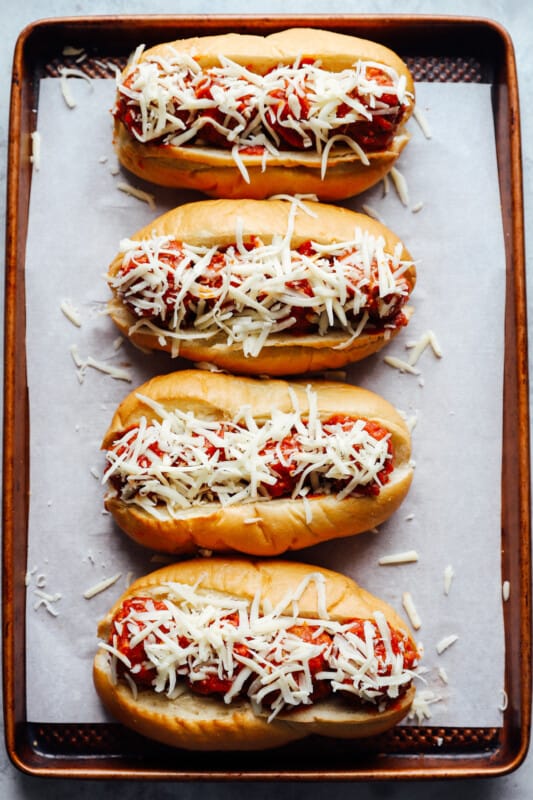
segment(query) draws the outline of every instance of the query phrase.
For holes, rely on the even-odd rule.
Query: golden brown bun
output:
[[[325,701],[279,716],[269,723],[264,718],[254,715],[248,702],[242,699],[229,705],[213,698],[196,696],[187,690],[174,701],[149,690],[139,690],[138,698],[134,699],[128,686],[120,682],[114,685],[111,679],[107,653],[102,650],[95,657],[93,674],[97,692],[110,713],[125,725],[146,736],[173,746],[197,750],[254,750],[276,747],[312,734],[348,738],[362,738],[379,734],[396,724],[407,714],[414,698],[415,691],[412,687],[400,700],[383,712],[370,708],[354,709],[340,698]],[[108,638],[113,617],[125,599],[138,595],[146,596],[166,582],[180,582],[251,600],[258,590],[274,606],[290,591],[294,591],[310,573],[320,572],[326,579],[327,609],[331,619],[343,622],[358,618],[371,618],[376,611],[381,611],[392,627],[405,633],[415,647],[406,625],[391,607],[361,588],[350,579],[336,572],[303,564],[280,561],[251,562],[243,559],[197,559],[165,567],[136,581],[116,603],[99,625],[98,634],[104,641]],[[318,618],[316,589],[310,584],[299,601],[300,616]]]
[[[339,368],[362,359],[378,351],[402,329],[389,329],[387,339],[384,332],[362,334],[344,349],[334,349],[349,340],[348,333],[336,332],[325,335],[292,336],[282,333],[272,335],[257,356],[245,356],[240,345],[227,346],[224,335],[208,342],[185,340],[180,341],[179,356],[195,361],[209,362],[229,371],[244,374],[266,374],[276,376]],[[183,205],[168,212],[134,234],[131,238],[139,241],[155,235],[171,235],[179,241],[199,246],[229,245],[235,241],[236,219],[242,220],[244,236],[256,235],[267,245],[275,235],[282,236],[287,232],[291,203],[281,200],[207,200]],[[388,228],[369,216],[328,204],[306,203],[309,213],[301,209],[296,213],[292,243],[294,248],[311,239],[321,244],[352,240],[357,227],[376,237],[384,237],[385,251],[392,254],[399,240]],[[130,333],[130,329],[138,320],[116,294],[109,304],[110,316],[123,334],[141,348],[171,351],[172,344],[169,338],[163,344],[157,335],[139,331]],[[115,277],[120,268],[123,258],[119,253],[109,267],[109,278]],[[415,284],[416,272],[414,265],[404,274],[411,292]],[[411,254],[403,247],[401,260],[412,261]],[[408,319],[413,311],[409,308],[403,311]]]
[[[337,150],[329,159],[325,178],[321,179],[321,158],[314,153],[298,151],[281,151],[279,157],[269,156],[266,171],[261,156],[242,154],[242,160],[249,174],[250,182],[245,181],[230,152],[218,148],[144,144],[131,137],[123,124],[117,121],[114,131],[114,145],[119,159],[123,166],[139,177],[163,186],[197,190],[214,197],[263,199],[277,193],[314,193],[322,200],[340,200],[362,192],[379,181],[391,169],[410,138],[403,130],[399,131],[389,150],[368,154],[370,165],[364,165],[357,154],[349,148]],[[186,39],[164,44],[145,51],[141,59],[175,50],[192,55],[205,68],[219,65],[220,54],[247,67],[262,75],[277,65],[293,63],[298,57],[320,59],[323,68],[336,72],[349,68],[358,60],[371,60],[393,68],[406,79],[407,90],[414,95],[413,79],[404,62],[391,50],[374,42],[324,30],[295,28],[264,37],[234,34]],[[412,111],[412,106],[406,110],[405,122]]]
[[[138,424],[143,415],[149,421],[156,418],[156,414],[139,400],[138,395],[148,396],[168,409],[180,408],[214,420],[230,419],[242,406],[249,406],[258,421],[268,419],[273,408],[288,412],[293,409],[289,387],[294,390],[304,417],[308,408],[306,386],[310,384],[317,394],[319,414],[323,420],[337,414],[363,418],[382,424],[390,433],[395,456],[395,466],[390,482],[384,485],[377,496],[351,496],[340,501],[333,495],[314,496],[307,499],[313,517],[308,523],[304,501],[284,498],[223,507],[218,504],[204,504],[185,511],[179,516],[166,520],[155,519],[142,509],[125,503],[111,494],[105,499],[105,506],[120,527],[133,539],[143,546],[168,553],[189,553],[202,549],[224,552],[235,551],[261,556],[273,556],[289,550],[301,549],[327,540],[349,536],[374,528],[390,517],[400,505],[409,490],[413,475],[410,459],[410,436],[405,422],[391,404],[372,392],[351,385],[325,381],[288,383],[281,380],[257,380],[195,370],[186,370],[154,378],[126,397],[117,410],[101,446],[107,450],[125,429]]]

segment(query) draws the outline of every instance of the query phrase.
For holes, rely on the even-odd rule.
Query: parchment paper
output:
[[[409,326],[385,351],[348,370],[348,379],[383,394],[417,423],[413,432],[414,484],[402,508],[379,530],[296,553],[297,558],[344,571],[402,612],[402,592],[410,591],[423,624],[416,636],[424,645],[425,682],[418,689],[433,692],[431,725],[500,726],[504,668],[500,549],[500,482],[504,295],[505,268],[489,85],[419,84],[418,103],[431,126],[432,138],[426,140],[416,122],[408,123],[413,138],[397,165],[409,184],[409,206],[402,205],[393,187],[385,197],[382,185],[344,204],[358,210],[368,203],[400,235],[418,262],[418,282],[413,299],[416,312]],[[148,377],[185,366],[163,355],[147,356],[125,343],[116,350],[117,331],[103,311],[109,294],[103,276],[122,239],[177,203],[201,198],[197,194],[157,189],[117,170],[111,144],[111,117],[114,89],[112,80],[74,81],[70,85],[78,106],[67,109],[57,79],[41,80],[38,120],[41,143],[41,165],[33,175],[27,255],[27,338],[31,436],[31,491],[27,591],[27,687],[28,719],[41,722],[97,722],[107,719],[92,686],[91,663],[97,645],[96,623],[132,579],[160,566],[151,554],[128,540],[103,512],[99,443],[121,398]],[[384,354],[407,358],[406,343],[417,339],[432,328],[442,348],[442,359],[426,349],[418,364],[420,375],[401,373],[384,363]],[[81,359],[94,358],[130,370],[131,384],[89,368],[81,376],[71,356],[74,344]],[[399,566],[377,566],[380,556],[413,549],[419,553],[419,562]],[[155,193],[156,209],[116,189],[120,181]],[[82,593],[100,580],[119,573],[121,577],[111,588],[87,601]],[[59,309],[66,298],[77,308],[83,325],[75,327]],[[436,643],[452,633],[459,639],[439,657]],[[448,596],[444,591],[443,573],[449,564],[456,573]]]

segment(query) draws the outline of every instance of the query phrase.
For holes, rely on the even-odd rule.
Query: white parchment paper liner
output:
[[[383,394],[417,423],[412,434],[416,476],[405,505],[380,531],[325,544],[296,554],[297,558],[344,571],[401,611],[402,593],[410,591],[423,624],[416,636],[425,646],[426,683],[419,682],[420,691],[433,691],[431,726],[500,726],[504,673],[500,549],[500,482],[505,265],[489,85],[419,84],[418,103],[430,123],[432,138],[427,140],[413,120],[409,125],[413,138],[397,165],[408,181],[409,205],[404,208],[392,186],[385,197],[382,185],[344,204],[358,210],[367,203],[404,241],[418,263],[418,284],[412,301],[417,311],[410,325],[387,350],[348,370],[348,379]],[[41,80],[38,121],[42,162],[33,175],[27,254],[27,343],[31,438],[31,489],[27,591],[27,719],[43,722],[95,722],[107,720],[92,686],[91,667],[96,645],[96,623],[131,579],[159,567],[152,555],[128,540],[102,511],[103,489],[97,477],[104,465],[99,446],[113,411],[124,395],[150,376],[185,366],[162,355],[145,355],[125,343],[115,350],[118,333],[103,311],[109,294],[103,276],[122,239],[178,203],[201,198],[145,185],[117,169],[110,139],[114,86],[111,80],[73,81],[76,108],[66,108],[57,79]],[[419,361],[419,376],[400,373],[383,362],[384,354],[407,358],[406,344],[430,329],[434,330],[444,354],[440,360],[428,348]],[[73,344],[82,360],[89,356],[129,370],[131,384],[87,368],[82,381],[71,356]],[[417,549],[419,562],[395,567],[377,566],[381,555]],[[120,181],[154,192],[156,209],[117,190]],[[87,601],[82,593],[102,579],[119,573],[115,586]],[[66,298],[77,308],[83,325],[77,329],[62,313],[59,306]],[[451,633],[459,639],[439,657],[435,645]],[[450,564],[456,573],[448,596],[444,592],[443,571]],[[54,598],[46,607],[36,589]]]

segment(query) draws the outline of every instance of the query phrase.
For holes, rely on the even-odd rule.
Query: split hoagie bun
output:
[[[128,396],[117,409],[101,446],[106,452],[105,479],[108,487],[104,504],[119,526],[134,540],[147,547],[168,553],[188,553],[201,549],[269,556],[369,530],[386,520],[401,504],[410,486],[413,472],[410,462],[410,436],[406,424],[392,405],[376,394],[351,385],[325,381],[288,383],[281,380],[259,380],[191,369],[153,378]]]
[[[279,193],[313,193],[323,200],[336,200],[355,195],[375,184],[391,169],[409,138],[403,128],[414,107],[414,82],[405,64],[393,51],[377,43],[325,30],[298,28],[263,36],[231,34],[190,38],[159,45],[145,51],[139,47],[118,82],[113,142],[121,164],[139,177],[164,186],[195,189],[216,197],[247,197],[260,199]]]
[[[245,374],[283,375],[337,368],[362,359],[381,349],[407,324],[413,310],[406,305],[414,287],[417,274],[411,256],[396,235],[376,220],[344,208],[289,198],[276,200],[209,200],[183,205],[160,217],[121,244],[121,251],[109,266],[108,281],[113,294],[108,310],[119,330],[141,348],[164,350],[197,362],[208,362],[230,371]]]
[[[195,559],[166,567],[134,582],[101,622],[97,631],[102,642],[94,662],[94,681],[98,693],[108,711],[123,724],[148,737],[172,746],[200,750],[254,750],[279,746],[312,734],[346,738],[370,737],[389,729],[407,715],[414,698],[413,680],[418,660],[417,648],[405,624],[390,606],[367,592],[347,577],[329,570],[287,561],[250,562],[246,560]]]

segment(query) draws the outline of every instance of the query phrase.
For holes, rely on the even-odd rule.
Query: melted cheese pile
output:
[[[255,713],[261,714],[266,697],[270,712],[269,721],[286,708],[310,704],[313,690],[310,661],[324,651],[323,646],[308,642],[287,630],[295,625],[306,624],[317,628],[316,635],[326,631],[333,639],[325,651],[327,668],[315,674],[315,679],[330,681],[333,692],[347,692],[355,698],[383,710],[413,679],[414,671],[404,667],[406,637],[400,634],[398,653],[393,652],[390,628],[382,612],[375,612],[373,618],[364,621],[364,637],[349,631],[354,622],[341,623],[327,618],[325,577],[319,573],[312,573],[274,608],[266,608],[258,590],[252,602],[198,589],[190,585],[172,582],[150,591],[154,599],[163,601],[165,609],[157,609],[149,599],[145,611],[132,610],[125,620],[115,622],[110,642],[100,645],[112,654],[112,676],[117,681],[117,659],[131,670],[131,661],[115,646],[126,625],[132,648],[143,642],[147,668],[154,668],[153,690],[174,699],[185,691],[179,676],[187,677],[192,683],[213,677],[234,679],[232,686],[222,699],[229,704],[247,684],[246,692]],[[299,616],[298,602],[308,585],[315,581],[320,619],[311,619]],[[135,671],[141,670],[140,664],[124,676],[135,694]],[[237,644],[245,645],[250,655],[234,651]],[[236,615],[237,624],[227,621],[229,615]],[[178,643],[179,636],[188,640],[184,647]],[[377,645],[385,656],[376,653]]]
[[[123,502],[133,504],[159,519],[177,518],[193,506],[214,503],[224,506],[270,500],[267,487],[275,485],[279,479],[271,465],[278,463],[289,467],[281,446],[283,438],[297,436],[299,449],[290,455],[297,481],[291,495],[293,499],[306,499],[309,493],[331,493],[340,480],[344,488],[335,494],[340,501],[361,487],[381,484],[379,475],[391,457],[388,434],[378,441],[365,428],[366,420],[357,419],[347,431],[342,424],[331,425],[330,432],[324,430],[317,411],[316,395],[308,388],[309,416],[305,421],[294,401],[294,411],[287,413],[274,409],[270,418],[258,425],[249,408],[244,407],[221,429],[221,420],[200,420],[191,412],[169,410],[140,394],[137,398],[155,411],[162,421],[141,419],[138,427],[123,434],[106,453],[108,466],[103,481],[119,478],[121,484],[120,497]],[[213,445],[213,454],[209,455],[209,445]]]
[[[275,236],[269,245],[256,240],[251,248],[243,240],[242,221],[237,220],[235,245],[220,253],[215,247],[200,247],[185,243],[179,245],[169,236],[157,236],[141,241],[123,240],[119,248],[123,254],[121,268],[109,281],[110,286],[140,319],[130,327],[130,333],[142,332],[157,336],[162,346],[170,339],[174,356],[179,354],[179,340],[206,341],[222,336],[228,346],[239,345],[247,357],[257,357],[270,337],[291,328],[295,322],[291,309],[307,311],[318,335],[324,336],[333,329],[348,335],[336,348],[347,348],[369,325],[368,296],[377,293],[376,312],[386,327],[396,327],[386,319],[404,304],[409,294],[409,285],[403,276],[414,264],[402,259],[403,244],[398,241],[392,254],[386,253],[384,240],[356,227],[353,240],[324,244],[311,242],[314,254],[306,255],[290,248],[294,222],[289,218],[288,232],[282,236]],[[209,265],[215,256],[218,263],[216,271]],[[174,296],[169,309],[169,292]],[[313,294],[308,294],[302,286],[308,287]]]
[[[386,65],[371,61],[357,61],[352,68],[334,72],[321,68],[319,61],[309,64],[297,60],[292,64],[278,66],[265,75],[257,74],[223,56],[219,56],[220,66],[205,70],[189,55],[169,50],[165,56],[152,54],[140,61],[143,49],[139,47],[125,75],[118,80],[119,95],[140,112],[140,130],[132,129],[131,134],[142,143],[158,140],[178,147],[202,136],[202,128],[207,124],[226,141],[246,181],[248,176],[238,150],[261,147],[265,154],[279,155],[280,139],[273,126],[272,113],[277,122],[301,137],[304,148],[312,148],[323,157],[323,173],[331,145],[341,145],[354,151],[364,165],[369,163],[363,148],[352,138],[342,133],[345,126],[358,121],[372,121],[377,115],[393,116],[412,103],[412,94],[406,91],[406,78]],[[276,111],[280,97],[285,98],[290,112],[288,119],[281,119]],[[374,68],[389,78],[390,85],[382,85],[371,75]],[[384,95],[396,97],[396,106],[391,106],[382,99]],[[308,107],[306,112],[302,107],[303,98]]]

